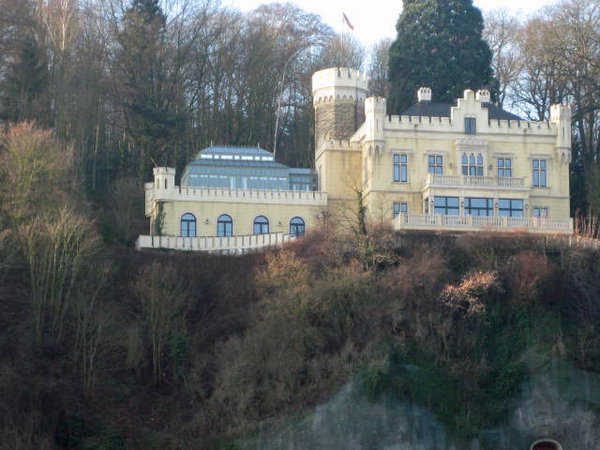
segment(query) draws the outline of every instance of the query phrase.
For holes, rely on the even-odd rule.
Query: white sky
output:
[[[369,46],[385,37],[396,37],[395,25],[402,8],[402,0],[291,0],[306,11],[320,15],[323,20],[339,32],[342,27],[342,10],[346,14],[353,26],[355,35],[363,44]],[[484,12],[491,9],[505,8],[520,14],[527,14],[537,10],[545,5],[555,3],[553,0],[474,0],[474,4]],[[249,11],[264,3],[272,3],[268,0],[222,0],[222,6],[233,6],[243,11]],[[280,0],[283,4],[286,0]]]

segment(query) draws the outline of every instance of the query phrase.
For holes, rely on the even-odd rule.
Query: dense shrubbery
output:
[[[80,195],[65,158],[71,150],[30,125],[21,125],[4,134],[0,157],[1,187],[7,194],[0,208],[0,428],[4,436],[0,448],[122,449],[129,444],[150,449],[209,448],[253,431],[258,425],[302,410],[323,400],[348,380],[360,373],[371,396],[386,391],[428,407],[458,435],[469,436],[504,419],[526,373],[519,357],[529,349],[566,359],[587,370],[600,372],[600,264],[597,252],[564,248],[557,242],[520,235],[476,234],[457,237],[393,233],[383,228],[345,237],[327,226],[276,251],[241,257],[172,253],[138,253],[121,244],[131,241],[131,205],[128,201],[95,214]],[[126,180],[114,186],[115,196],[132,184]]]

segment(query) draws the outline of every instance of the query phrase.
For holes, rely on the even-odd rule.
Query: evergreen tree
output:
[[[39,122],[45,119],[43,112],[43,95],[48,83],[48,76],[47,59],[43,50],[35,37],[31,34],[27,34],[22,39],[15,59],[9,66],[7,75],[0,88],[0,102],[2,106],[0,110],[0,119],[15,122],[27,120],[35,120]]]
[[[488,45],[482,38],[483,20],[480,10],[473,6],[472,0],[403,0],[403,9],[396,26],[398,34],[390,49],[389,77],[391,82],[390,103],[392,113],[400,113],[415,102],[415,95],[420,86],[432,87],[433,101],[447,103],[460,96],[466,88],[477,89],[492,85],[491,52]]]
[[[120,49],[117,56],[114,73],[118,98],[123,107],[127,132],[133,145],[128,156],[129,161],[122,161],[126,167],[136,167],[139,177],[148,178],[152,160],[162,164],[167,163],[167,151],[174,146],[174,142],[181,133],[184,117],[178,111],[176,90],[171,77],[175,75],[169,66],[168,49],[165,37],[166,29],[166,19],[157,0],[134,0],[124,15],[122,29],[118,37]]]

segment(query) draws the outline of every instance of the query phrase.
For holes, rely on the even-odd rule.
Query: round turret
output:
[[[368,88],[368,78],[366,74],[358,70],[346,68],[330,68],[316,72],[312,78],[313,102],[315,110],[315,129],[316,149],[324,139],[347,140],[353,134],[364,121],[364,101],[366,97]]]
[[[173,189],[175,185],[175,175],[176,169],[168,167],[156,167],[153,169],[154,179],[154,186],[155,190],[159,191],[163,191]]]

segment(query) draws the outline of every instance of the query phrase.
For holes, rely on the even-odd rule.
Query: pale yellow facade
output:
[[[231,236],[250,236],[254,234],[254,224],[257,217],[262,216],[268,220],[268,231],[263,234],[270,235],[280,234],[286,236],[290,235],[290,224],[293,219],[301,219],[306,230],[316,227],[327,205],[327,194],[319,191],[298,191],[218,188],[210,187],[184,187],[175,185],[175,169],[160,167],[154,169],[154,182],[145,184],[146,216],[151,218],[150,228],[151,234],[197,238],[208,236],[218,237],[217,223],[222,214],[231,217],[231,231],[227,234]],[[194,229],[182,234],[182,219],[187,213],[194,217]],[[159,231],[156,226],[156,220],[161,222]],[[264,242],[271,242],[270,237]],[[230,247],[225,250],[235,250]]]
[[[356,214],[359,196],[366,207],[368,221],[373,224],[390,225],[397,229],[434,230],[504,230],[513,229],[546,233],[573,233],[573,224],[570,215],[569,168],[571,157],[571,111],[567,105],[552,105],[550,122],[534,122],[490,118],[489,91],[468,91],[449,110],[449,116],[431,115],[396,116],[386,114],[386,99],[379,97],[367,97],[368,81],[364,73],[346,68],[332,68],[316,72],[313,77],[313,99],[315,111],[315,167],[318,177],[319,191],[185,187],[175,186],[175,168],[158,167],[154,169],[154,182],[146,184],[146,214],[150,219],[150,234],[182,239],[169,241],[168,248],[235,251],[280,243],[290,239],[292,220],[300,218],[304,225],[303,232],[317,227],[325,215],[351,226]],[[218,237],[217,220],[226,213],[232,221],[230,233],[209,242],[205,237]],[[243,238],[255,235],[254,222],[259,215],[268,219],[267,237],[257,239]],[[194,216],[194,231],[182,233],[182,219],[186,214]],[[420,88],[419,102],[428,105],[431,101],[431,89]],[[141,246],[157,247],[151,236],[140,237]]]
[[[450,117],[422,116],[391,116],[386,114],[386,99],[378,97],[364,98],[363,76],[360,72],[335,68],[316,73],[313,78],[314,105],[317,110],[317,135],[316,164],[321,184],[329,193],[332,200],[345,200],[350,208],[360,189],[372,223],[394,223],[396,228],[421,229],[458,229],[521,228],[539,232],[571,233],[569,181],[569,165],[571,157],[570,107],[562,105],[553,105],[550,122],[534,122],[490,119],[488,109],[482,105],[490,101],[488,91],[467,91],[450,110]],[[348,92],[353,92],[357,102],[364,104],[364,123],[344,139],[330,139],[327,123],[319,123],[319,108],[332,108],[337,101],[348,97]],[[430,102],[431,90],[422,87],[419,93]],[[443,202],[452,202],[453,209],[438,207]],[[468,163],[473,156],[476,164]]]

